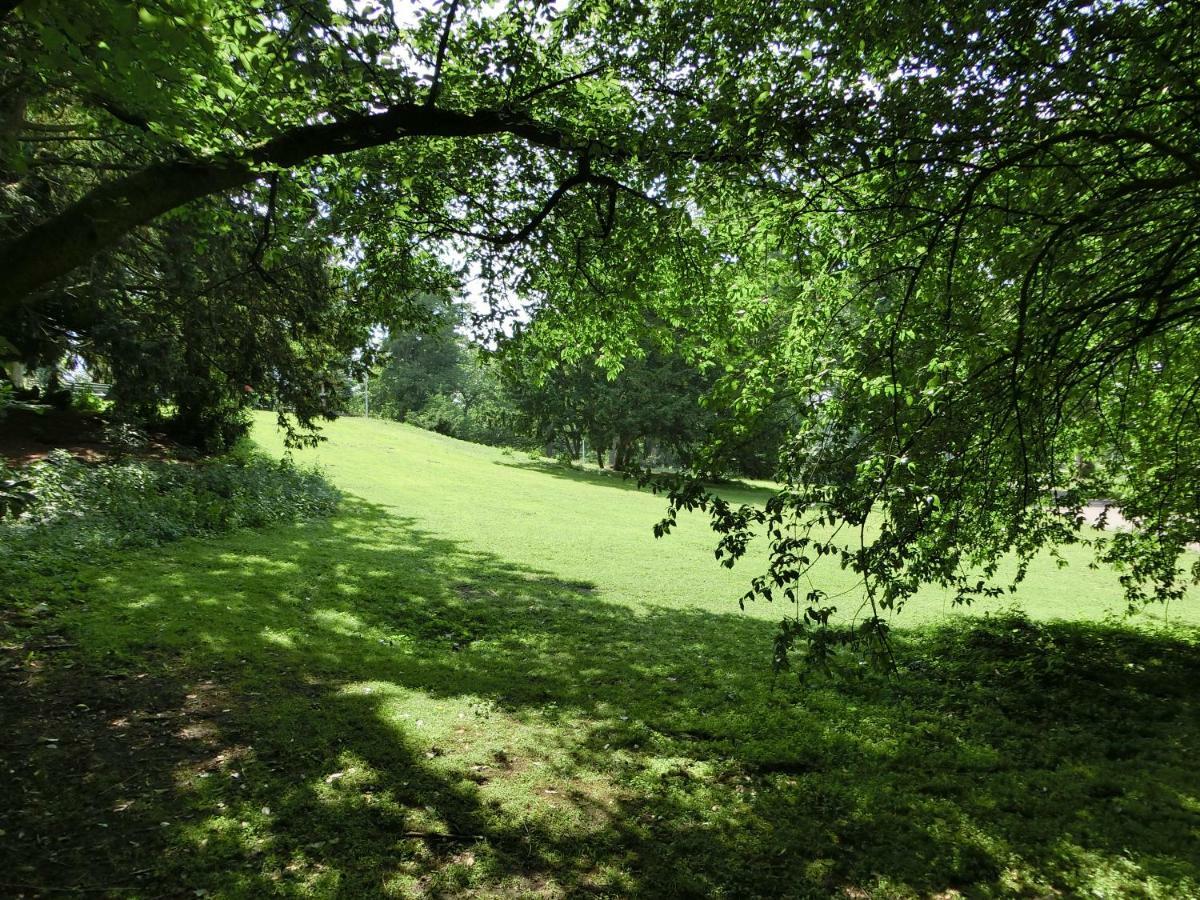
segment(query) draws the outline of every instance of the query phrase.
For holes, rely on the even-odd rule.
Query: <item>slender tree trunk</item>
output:
[[[624,472],[628,471],[631,459],[636,449],[638,441],[637,438],[622,436],[618,440],[615,452],[615,456],[613,468],[618,471]]]

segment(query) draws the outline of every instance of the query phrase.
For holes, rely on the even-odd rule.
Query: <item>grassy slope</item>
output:
[[[744,574],[715,567],[701,521],[662,544],[648,535],[662,502],[601,477],[541,469],[529,461],[381,422],[341,421],[316,456],[351,497],[336,521],[172,545],[80,578],[80,598],[52,626],[78,649],[29,653],[24,693],[0,698],[12,721],[6,808],[24,810],[17,824],[7,820],[1,861],[13,882],[56,887],[115,887],[114,895],[152,896],[186,887],[222,896],[301,895],[925,896],[994,895],[1190,896],[1200,892],[1200,774],[1191,755],[1200,733],[1194,686],[1200,669],[1193,631],[1011,620],[981,629],[964,622],[904,636],[907,673],[899,686],[862,683],[802,689],[765,671],[774,610],[739,614],[733,601]],[[1090,573],[1047,570],[1026,594],[1039,616],[1098,614]],[[933,618],[942,608],[934,597],[914,612]]]
[[[666,502],[609,473],[582,472],[380,420],[342,419],[327,432],[331,440],[317,449],[295,453],[299,461],[320,463],[338,485],[394,514],[411,517],[422,529],[473,548],[495,553],[511,562],[551,572],[558,577],[590,582],[602,599],[643,609],[659,606],[731,613],[763,556],[754,553],[731,572],[712,559],[715,540],[702,515],[682,516],[680,528],[665,540],[654,540],[650,526],[662,517]],[[1125,605],[1112,570],[1089,570],[1086,550],[1070,547],[1063,552],[1071,567],[1061,570],[1049,557],[1039,560],[1013,599],[1032,617],[1043,619],[1098,619],[1125,613]],[[898,627],[922,624],[956,612],[943,593],[931,588],[893,620]],[[860,605],[850,576],[831,562],[815,571],[812,582],[832,595],[843,595],[836,603],[849,615]],[[281,438],[268,417],[262,417],[255,438],[270,452],[283,454]],[[1171,618],[1200,623],[1200,595],[1168,612]],[[761,602],[746,609],[749,615],[775,621],[787,610]],[[724,494],[735,502],[763,502],[765,490],[727,489]],[[1163,618],[1163,608],[1155,607],[1135,617],[1139,622]],[[973,612],[995,610],[1000,603],[979,605]]]

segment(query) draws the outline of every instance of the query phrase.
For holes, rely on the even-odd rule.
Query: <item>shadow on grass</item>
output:
[[[498,461],[494,464],[517,469],[532,471],[579,483],[650,493],[649,489],[639,487],[635,479],[615,470],[608,469],[602,470],[578,468],[559,462],[543,459],[529,460],[512,460]],[[740,504],[745,503],[761,506],[774,494],[770,489],[737,480],[708,483],[710,488],[732,502]]]
[[[1035,625],[1019,618],[967,622],[905,639],[906,674],[897,686],[863,681],[802,690],[768,675],[771,626],[745,617],[664,607],[643,614],[606,602],[591,589],[432,537],[368,504],[354,503],[334,522],[177,545],[101,576],[65,624],[63,641],[77,646],[14,658],[5,680],[5,809],[1,888],[102,888],[124,897],[194,889],[221,896],[430,894],[730,896],[928,895],[957,888],[973,895],[1151,891],[1181,897],[1200,889],[1200,773],[1192,755],[1200,735],[1195,692],[1200,662],[1190,638],[1093,625]]]

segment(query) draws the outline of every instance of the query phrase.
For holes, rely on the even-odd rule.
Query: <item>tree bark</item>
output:
[[[630,462],[637,445],[637,438],[633,437],[623,436],[617,439],[612,468],[617,471],[624,472],[628,471]]]
[[[96,188],[57,215],[14,238],[0,243],[0,317],[10,315],[26,297],[118,242],[127,232],[191,201],[249,183],[266,172],[290,168],[317,157],[343,154],[412,137],[432,136],[459,137],[509,134],[540,146],[569,150],[575,146],[564,134],[527,119],[502,111],[488,110],[469,114],[404,103],[379,113],[358,115],[331,122],[296,127],[242,154],[162,162]]]

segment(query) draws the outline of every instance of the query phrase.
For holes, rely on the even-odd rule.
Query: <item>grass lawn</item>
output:
[[[665,542],[649,535],[664,502],[605,475],[577,472],[389,423],[340,420],[322,447],[297,457],[320,462],[348,499],[332,521],[178,543],[83,572],[44,597],[53,615],[18,623],[1,664],[0,894],[81,893],[118,896],[773,896],[806,897],[1014,896],[1187,897],[1200,895],[1200,710],[1196,604],[1125,621],[1112,573],[1039,565],[1017,598],[1030,617],[963,617],[932,591],[908,608],[897,624],[904,674],[895,682],[805,686],[769,674],[770,641],[781,609],[759,605],[739,613],[735,600],[754,568],[720,569],[704,521],[688,520]],[[280,453],[279,439],[264,416],[255,435],[267,451]],[[849,583],[832,568],[814,577],[833,594]]]

